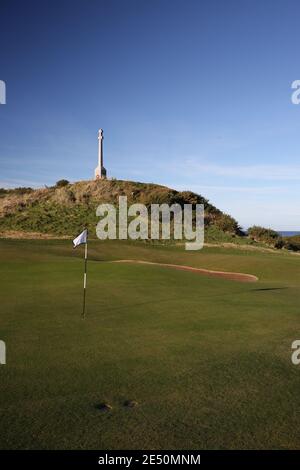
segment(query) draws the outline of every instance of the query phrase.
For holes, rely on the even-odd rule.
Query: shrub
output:
[[[60,179],[62,180],[57,181],[55,186],[59,188],[67,186],[69,183],[69,181],[65,179]]]
[[[248,236],[252,239],[256,241],[260,241],[268,244],[275,247],[280,248],[284,245],[284,243],[281,236],[275,231],[269,228],[267,228],[259,226],[253,226],[248,229]]]
[[[17,195],[21,195],[29,193],[33,191],[34,190],[30,187],[18,187],[13,189],[12,188],[11,192]]]
[[[286,250],[295,251],[300,251],[300,244],[298,244],[294,242],[285,241],[284,244],[284,248],[288,249]]]
[[[233,234],[237,234],[241,232],[241,230],[239,226],[237,221],[232,217],[227,214],[221,214],[221,215],[214,219],[214,225],[224,232]]]

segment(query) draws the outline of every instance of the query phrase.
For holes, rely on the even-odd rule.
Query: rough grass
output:
[[[181,205],[203,203],[205,208],[206,225],[213,225],[222,217],[227,217],[202,196],[188,191],[180,192],[160,185],[118,180],[95,180],[91,181],[81,181],[61,187],[55,187],[33,190],[19,188],[14,190],[7,190],[0,194],[0,234],[9,231],[23,231],[62,235],[72,235],[82,228],[83,224],[93,230],[99,219],[96,215],[96,209],[99,204],[104,203],[118,204],[118,196],[126,196],[129,205],[135,203],[142,203],[148,207],[152,204],[177,204]],[[232,237],[216,227],[211,229],[212,240],[218,239],[222,241],[232,240]],[[235,226],[230,231],[235,232]]]
[[[285,253],[279,254],[247,252],[222,248],[207,248],[198,253],[185,252],[181,247],[149,246],[124,242],[90,242],[88,274],[87,315],[85,321],[80,318],[82,295],[82,248],[72,250],[70,242],[49,240],[27,241],[1,240],[0,245],[1,273],[1,300],[0,337],[7,343],[7,365],[0,366],[1,382],[0,410],[1,420],[0,448],[85,448],[108,449],[121,448],[170,449],[225,448],[300,448],[298,424],[300,368],[291,364],[291,342],[299,337],[299,321],[300,281],[299,258]],[[157,266],[115,264],[108,261],[121,258],[132,258],[255,274],[261,278],[257,284],[244,284],[199,276],[188,272],[174,271]],[[113,408],[106,412],[99,410],[100,403],[109,403]],[[128,399],[139,403],[135,408],[123,406]]]

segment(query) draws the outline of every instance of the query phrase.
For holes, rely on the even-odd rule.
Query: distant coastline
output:
[[[293,236],[300,235],[300,231],[277,231],[280,236],[285,237],[289,237]]]

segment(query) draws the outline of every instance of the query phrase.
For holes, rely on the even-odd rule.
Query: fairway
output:
[[[0,289],[1,297],[0,338],[6,342],[8,364],[0,366],[1,384],[0,409],[1,428],[0,448],[8,449],[299,449],[300,367],[291,363],[291,343],[300,337],[300,257],[283,251],[275,253],[212,247],[199,252],[186,252],[182,246],[153,246],[131,242],[91,242],[89,252],[86,319],[81,319],[82,297],[83,247],[73,250],[71,242],[66,240],[2,240],[0,244],[1,276]],[[259,281],[246,283],[200,275],[184,270],[167,269],[156,264],[111,263],[120,259],[149,261],[155,263],[169,263],[213,270],[253,274]],[[109,412],[99,409],[103,401],[113,406]],[[127,399],[137,401],[136,407],[123,406]]]

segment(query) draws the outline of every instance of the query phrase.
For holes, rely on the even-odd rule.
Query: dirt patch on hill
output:
[[[197,268],[189,266],[181,265],[169,264],[152,262],[139,260],[118,260],[112,262],[121,263],[126,263],[145,264],[156,265],[174,269],[195,272],[196,274],[200,274],[209,276],[232,280],[242,282],[254,282],[258,281],[258,277],[254,276],[255,275],[241,273],[229,272],[210,270],[202,268]]]
[[[3,231],[5,232],[0,232],[0,238],[17,239],[70,239],[72,238],[68,236],[64,236],[54,235],[44,233],[36,232],[14,231]]]

